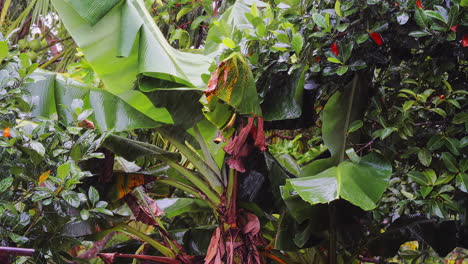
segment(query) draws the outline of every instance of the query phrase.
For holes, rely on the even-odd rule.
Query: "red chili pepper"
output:
[[[417,0],[416,3],[416,4],[419,8],[424,9],[422,5],[420,0]]]
[[[321,57],[317,56],[315,59],[316,62],[320,62],[321,61]]]
[[[462,45],[463,47],[467,47],[468,45],[468,34],[464,34],[462,40]]]
[[[457,29],[458,25],[458,24],[451,27],[451,31],[456,32],[457,32]]]
[[[439,96],[439,99],[442,100],[445,98],[445,94],[444,96],[443,94]]]
[[[11,137],[10,130],[10,128],[5,128],[3,131],[3,136],[7,138]]]
[[[380,34],[379,33],[375,33],[375,32],[373,33],[369,33],[370,36],[374,41],[377,45],[381,46],[383,42],[383,40]]]
[[[331,49],[333,53],[337,56],[339,56],[339,51],[338,46],[336,42],[335,42],[331,45]]]

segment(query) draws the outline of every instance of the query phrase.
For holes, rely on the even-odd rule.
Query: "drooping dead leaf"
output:
[[[131,210],[134,216],[136,221],[139,221],[145,224],[150,225],[156,226],[157,224],[156,219],[155,221],[155,216],[159,216],[163,214],[163,211],[159,208],[154,200],[149,197],[150,196],[145,195],[145,201],[140,203],[137,197],[132,193],[130,193],[124,197],[124,199]]]

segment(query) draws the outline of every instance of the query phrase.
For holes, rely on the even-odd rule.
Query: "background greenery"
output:
[[[0,18],[2,27],[0,84],[1,226],[2,246],[36,248],[36,256],[16,258],[16,263],[61,262],[71,261],[87,263],[100,252],[143,255],[163,263],[220,263],[216,258],[232,263],[355,263],[362,262],[441,263],[441,256],[454,263],[465,258],[467,246],[468,135],[467,90],[468,3],[464,1],[303,1],[295,0],[273,1],[77,1],[59,0],[2,1]],[[115,257],[118,262],[137,263],[137,255]],[[262,132],[266,132],[267,151],[263,151]],[[99,256],[110,264],[112,254]],[[232,243],[239,242],[241,246],[229,252]]]

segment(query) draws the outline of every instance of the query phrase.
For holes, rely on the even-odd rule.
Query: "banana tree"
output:
[[[39,97],[46,100],[37,101],[35,115],[48,116],[55,113],[65,124],[70,118],[68,107],[74,99],[82,99],[87,107],[93,108],[93,113],[86,116],[102,131],[114,130],[118,131],[152,127],[175,147],[193,166],[193,171],[162,155],[156,156],[173,168],[183,178],[163,178],[160,182],[177,187],[193,197],[202,200],[208,204],[219,221],[219,228],[215,231],[205,262],[215,263],[222,259],[237,263],[249,262],[260,263],[260,255],[256,246],[263,243],[258,219],[254,214],[246,213],[238,215],[237,196],[237,171],[226,167],[223,161],[224,151],[204,143],[216,136],[217,129],[205,121],[197,122],[204,119],[198,100],[190,101],[200,110],[194,111],[185,105],[183,109],[169,102],[185,97],[197,98],[206,85],[200,76],[207,72],[212,59],[198,54],[174,50],[163,37],[140,1],[104,1],[92,10],[83,7],[92,3],[88,1],[77,2],[57,0],[53,3],[64,23],[104,83],[104,89],[98,89],[84,85],[64,76],[42,72],[38,72],[33,76],[34,82],[29,85],[32,99]],[[239,113],[251,117],[237,121],[244,126],[235,136],[228,147],[233,163],[239,163],[243,155],[241,150],[249,135],[259,139],[256,146],[264,149],[261,114],[256,96],[252,75],[241,54],[226,59],[226,64],[231,66],[232,73],[229,90],[234,88],[232,101],[217,94],[212,102],[225,101],[231,105],[226,116],[230,119],[236,116],[236,110],[240,109]],[[127,154],[153,149],[150,155],[154,155],[154,147],[142,142],[135,142],[111,135],[104,145],[118,154],[131,159]],[[187,263],[191,261],[173,245],[168,250],[159,243],[151,244],[165,256]],[[169,124],[184,125],[194,136],[199,146],[187,145],[180,134],[187,134],[183,130],[175,131]],[[235,81],[239,78],[244,78],[245,88]],[[138,234],[130,228],[125,226],[124,231]],[[128,150],[120,151],[120,146],[125,146]],[[212,151],[218,151],[217,157],[212,155]],[[215,86],[212,90],[221,91]],[[249,99],[244,102],[238,100]]]

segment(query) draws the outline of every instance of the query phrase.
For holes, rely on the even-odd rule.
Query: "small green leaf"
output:
[[[8,177],[6,178],[1,180],[0,183],[0,193],[2,193],[6,191],[11,186],[13,182],[13,178],[12,177]]]
[[[350,160],[356,163],[359,163],[361,159],[356,153],[354,149],[352,148],[350,148],[345,151]]]
[[[222,41],[224,45],[228,47],[229,48],[234,49],[236,46],[235,42],[230,38],[224,38]]]
[[[402,25],[406,24],[409,19],[409,15],[405,12],[401,12],[397,14],[397,22],[401,25]]]
[[[458,156],[460,154],[458,149],[459,149],[460,142],[457,139],[453,138],[446,138],[446,146],[454,155]]]
[[[407,89],[402,89],[398,91],[400,92],[411,95],[412,96],[415,98],[417,97],[416,93],[414,91]]]
[[[426,14],[423,9],[417,8],[416,7],[415,13],[415,17],[416,23],[417,23],[419,27],[423,28],[427,28],[428,26],[428,18]]]
[[[80,203],[81,202],[79,198],[78,193],[75,192],[70,190],[66,190],[61,192],[61,195],[64,200],[72,206],[76,208],[79,207]]]
[[[361,35],[357,38],[357,43],[359,44],[363,43],[369,38],[369,34],[366,33]]]
[[[358,130],[359,129],[363,126],[363,122],[360,120],[356,120],[354,121],[350,124],[348,129],[348,133],[351,133]]]
[[[415,38],[427,36],[432,34],[431,33],[426,31],[413,31],[409,33],[409,36],[415,37]]]
[[[89,219],[90,215],[89,211],[84,209],[80,211],[80,213],[81,219],[85,221]]]
[[[443,152],[441,156],[446,168],[450,171],[453,172],[458,172],[458,170],[456,164],[456,160],[454,156],[451,153],[447,152]]]
[[[445,141],[443,137],[439,135],[433,135],[429,140],[427,143],[427,145],[428,149],[432,151],[441,148],[445,143]]]
[[[91,202],[93,205],[97,203],[95,202],[98,202],[100,198],[98,191],[92,186],[91,185],[88,191],[88,197]]]
[[[425,11],[426,15],[431,18],[436,19],[446,24],[448,23],[448,20],[447,20],[438,12],[430,10],[426,10],[428,11]]]
[[[207,19],[209,17],[207,16],[197,16],[193,21],[191,24],[190,29],[193,30],[197,29],[203,21]]]
[[[57,175],[60,179],[64,180],[68,175],[70,171],[70,165],[67,163],[60,165],[57,169]]]
[[[460,124],[467,123],[468,121],[468,112],[461,112],[457,114],[456,114],[453,119],[452,122],[455,124]]]
[[[430,185],[434,185],[435,184],[437,180],[437,176],[434,170],[430,169],[428,169],[424,171],[423,172],[424,175],[428,181]]]
[[[468,171],[468,159],[461,159],[459,162],[459,170],[462,172],[464,172]]]
[[[337,0],[335,3],[334,9],[336,14],[341,17],[343,16],[341,10],[341,4],[340,0]]]
[[[333,57],[328,57],[327,60],[333,63],[343,64],[341,61]]]
[[[420,149],[418,153],[418,158],[421,163],[422,164],[427,167],[430,166],[432,160],[432,156],[430,151],[428,149],[424,148],[422,149]]]
[[[418,171],[412,171],[408,173],[408,177],[414,181],[415,182],[421,185],[429,185],[429,183],[423,173],[422,173]]]
[[[267,31],[266,29],[266,25],[263,23],[259,23],[256,27],[256,32],[258,37],[262,38],[266,36]]]
[[[435,183],[436,187],[438,185],[446,184],[450,182],[454,177],[454,175],[446,173],[443,174],[443,175],[439,177]]]
[[[318,13],[313,13],[312,16],[313,21],[322,29],[324,29],[328,27],[325,17]]]
[[[348,66],[340,66],[336,72],[337,74],[341,76],[341,75],[345,74],[348,70],[349,69]]]
[[[183,16],[187,14],[193,10],[193,8],[184,7],[186,8],[183,8],[177,13],[176,18],[177,23]]]
[[[447,114],[446,113],[443,109],[439,108],[433,108],[429,110],[438,114],[443,117],[446,117]]]
[[[377,138],[377,137],[381,139],[382,140],[386,138],[392,134],[393,132],[397,130],[397,129],[393,127],[389,127],[389,128],[380,129],[376,131],[372,134],[373,138]]]
[[[95,207],[94,211],[104,214],[112,216],[113,214],[113,212],[107,209],[100,207],[96,208]]]
[[[79,114],[77,118],[77,122],[80,122],[84,120],[90,116],[93,112],[93,110],[91,109],[87,109],[85,110]]]
[[[420,192],[423,199],[425,199],[430,193],[433,189],[435,187],[429,186],[423,186],[420,188]]]
[[[8,56],[8,45],[7,45],[6,41],[0,41],[0,62]]]
[[[460,6],[464,7],[468,7],[468,0],[461,0],[460,5]]]
[[[403,110],[406,111],[407,111],[414,105],[415,101],[413,100],[409,100],[411,101],[405,101],[405,103],[403,105]]]
[[[406,191],[402,190],[401,191],[401,192],[406,198],[410,200],[414,200],[415,198],[416,197],[412,194]]]
[[[43,145],[39,142],[35,141],[28,142],[25,146],[33,150],[41,156],[43,157],[45,154],[45,149]]]
[[[297,55],[299,55],[303,47],[304,40],[301,34],[299,33],[295,33],[293,36],[291,43],[291,47],[293,48]]]
[[[466,193],[468,193],[468,174],[464,173],[461,173],[457,175],[456,180],[456,184],[457,188],[458,188],[462,191]]]

